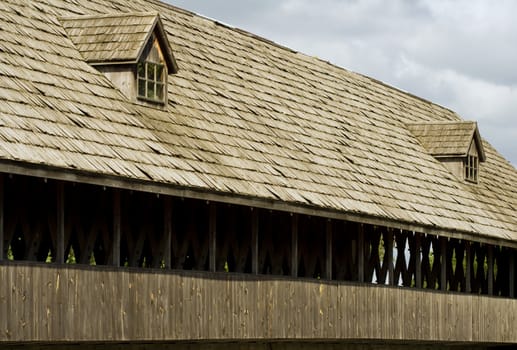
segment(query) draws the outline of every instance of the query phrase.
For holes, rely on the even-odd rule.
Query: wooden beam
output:
[[[332,234],[333,236],[332,227],[332,222],[329,218],[326,221],[326,269],[325,271],[326,275],[326,279],[331,280],[332,278],[332,255],[333,239]]]
[[[296,214],[292,214],[291,219],[291,276],[296,277],[298,276],[298,215]]]
[[[446,291],[447,289],[447,238],[445,237],[440,237],[440,253],[441,257],[440,272],[440,286],[442,291]]]
[[[487,267],[488,271],[487,276],[487,283],[488,295],[493,295],[494,272],[494,251],[493,253],[494,246],[492,245],[487,245]]]
[[[251,261],[252,274],[258,274],[259,270],[258,258],[259,254],[259,208],[251,208],[252,212],[251,213],[251,247],[252,263]]]
[[[4,258],[4,241],[5,237],[4,230],[4,178],[3,174],[0,174],[0,260],[1,262]]]
[[[113,192],[113,233],[111,259],[111,266],[120,266],[120,252],[121,230],[121,209],[120,194],[120,190],[116,189]]]
[[[515,252],[512,248],[509,251],[509,295],[510,299],[515,297]]]
[[[471,293],[472,289],[471,288],[471,261],[472,257],[471,252],[471,246],[470,241],[464,241],[465,247],[465,251],[466,255],[465,256],[466,260],[465,281],[465,292],[467,293]]]
[[[55,262],[59,264],[64,264],[65,260],[65,249],[64,245],[65,235],[64,233],[65,229],[65,216],[64,212],[65,208],[64,197],[64,183],[58,180],[56,187],[57,206],[56,207],[57,211],[56,220],[57,218],[56,233],[56,258]]]
[[[209,243],[209,270],[215,273],[216,269],[216,238],[217,216],[217,207],[215,203],[211,202],[209,204],[209,237],[208,235]]]
[[[387,239],[385,243],[385,253],[387,257],[388,271],[388,275],[389,285],[396,285],[395,281],[394,280],[394,271],[393,250],[393,244],[394,236],[393,229],[391,228],[387,228]]]
[[[414,233],[415,237],[415,251],[412,253],[415,254],[415,287],[418,288],[422,288],[422,282],[421,253],[421,246],[422,242],[421,241],[422,237],[420,233],[416,232]]]
[[[163,199],[163,221],[164,219],[163,226],[164,231],[163,234],[163,244],[165,245],[163,258],[164,260],[164,264],[166,269],[170,269],[171,265],[172,253],[171,255],[172,247],[172,198],[166,195]]]
[[[364,237],[364,225],[361,223],[358,228],[358,235],[357,262],[358,282],[364,282],[364,257]]]

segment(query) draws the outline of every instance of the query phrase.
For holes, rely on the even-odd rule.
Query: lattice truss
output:
[[[65,263],[89,265],[109,265],[146,268],[268,274],[309,278],[372,283],[461,292],[507,296],[511,292],[510,277],[515,258],[515,250],[511,248],[372,225],[242,206],[163,196],[135,191],[122,191],[81,184],[66,183],[63,188],[64,214],[64,247]],[[8,260],[18,260],[52,263],[56,260],[59,182],[20,176],[4,178],[4,222],[3,255]],[[120,231],[119,253],[114,257],[114,232],[118,224]],[[213,268],[210,262],[211,248],[215,250]],[[171,230],[169,240],[166,231]]]

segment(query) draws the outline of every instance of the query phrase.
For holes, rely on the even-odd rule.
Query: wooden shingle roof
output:
[[[452,111],[398,90],[372,79],[277,45],[271,42],[157,1],[139,0],[34,0],[27,2],[0,0],[0,26],[2,33],[0,60],[0,171],[29,174],[182,195],[371,222],[384,222],[391,226],[461,237],[485,238],[517,243],[517,170],[483,139],[486,161],[480,165],[479,184],[462,183],[434,158],[406,125],[423,123],[462,122],[461,118]],[[159,12],[165,31],[180,70],[169,78],[168,108],[161,110],[130,103],[105,76],[90,65],[74,43],[75,39],[59,19],[69,17],[150,12]]]
[[[463,157],[467,156],[470,147],[473,139],[477,146],[481,161],[485,161],[485,157],[481,139],[476,122],[462,121],[454,121],[452,122],[433,122],[408,124],[408,129],[417,137],[424,147],[431,154],[436,157]]]

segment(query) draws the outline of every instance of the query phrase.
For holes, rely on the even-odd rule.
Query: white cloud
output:
[[[408,37],[408,41],[405,47],[406,53],[414,59],[426,65],[442,69],[451,69],[473,77],[478,77],[492,82],[517,83],[517,70],[508,68],[513,66],[517,60],[517,29],[514,23],[513,14],[517,13],[517,2],[500,1],[496,3],[485,1],[468,0],[470,1],[429,1],[425,2],[430,14],[430,20],[419,25]]]

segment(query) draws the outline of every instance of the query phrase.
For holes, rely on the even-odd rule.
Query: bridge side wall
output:
[[[471,345],[485,343],[517,343],[517,300],[456,293],[446,293],[397,287],[351,284],[339,282],[281,278],[223,273],[118,269],[6,263],[0,266],[0,343],[23,342],[138,342],[203,341],[268,341],[272,340],[305,341],[354,341],[466,343]]]
[[[449,345],[442,345],[392,344],[336,343],[332,344],[328,343],[308,342],[290,342],[248,343],[241,342],[237,343],[182,343],[160,344],[155,343],[139,344],[89,344],[23,345],[23,350],[480,350],[497,349],[485,346]],[[1,347],[4,350],[15,350],[22,349],[22,346],[16,345]]]

